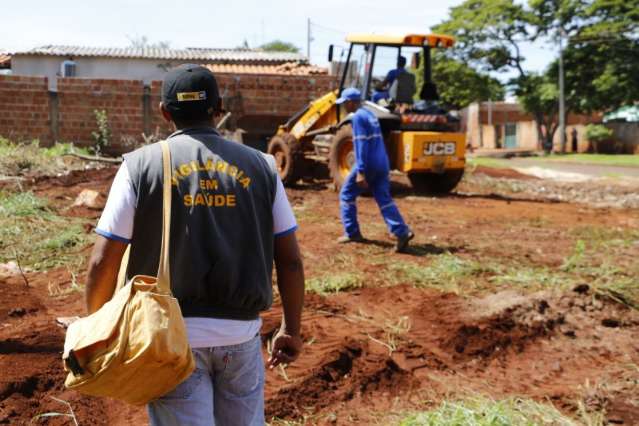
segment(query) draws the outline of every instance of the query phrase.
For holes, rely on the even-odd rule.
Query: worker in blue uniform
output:
[[[342,92],[341,97],[337,99],[336,103],[343,106],[348,113],[354,113],[352,120],[353,142],[355,157],[355,163],[340,192],[340,207],[341,217],[346,233],[337,241],[341,243],[365,241],[361,233],[357,219],[356,198],[364,189],[369,188],[377,203],[389,230],[397,239],[396,252],[404,252],[407,248],[410,240],[415,236],[405,223],[397,207],[390,194],[389,163],[379,122],[374,114],[361,106],[361,92],[354,88],[347,88]]]

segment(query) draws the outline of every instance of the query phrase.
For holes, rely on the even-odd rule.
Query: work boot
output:
[[[345,235],[342,236],[337,239],[338,244],[353,243],[361,243],[365,241],[365,240],[361,234],[362,233],[358,233],[351,236]]]
[[[413,232],[412,231],[408,231],[408,233],[402,236],[397,237],[397,241],[396,250],[394,250],[398,253],[405,253],[408,247],[409,243],[414,237],[415,236]]]

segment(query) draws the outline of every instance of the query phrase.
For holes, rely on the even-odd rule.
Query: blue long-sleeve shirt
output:
[[[355,167],[357,172],[365,175],[378,172],[387,173],[389,170],[389,162],[385,147],[380,125],[378,119],[372,112],[360,107],[355,113],[352,119],[353,140],[355,155]]]

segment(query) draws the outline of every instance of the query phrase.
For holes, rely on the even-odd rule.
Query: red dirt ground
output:
[[[304,353],[293,366],[267,372],[266,409],[268,418],[300,420],[306,417],[314,424],[388,424],[390,413],[431,407],[441,401],[477,391],[495,398],[517,395],[550,402],[568,414],[576,411],[585,394],[589,408],[606,408],[609,423],[630,425],[639,424],[639,407],[635,406],[639,373],[628,366],[639,366],[639,313],[609,299],[597,297],[586,285],[565,293],[547,292],[524,296],[506,290],[477,299],[415,287],[409,283],[380,283],[375,267],[361,263],[368,283],[361,288],[328,296],[308,295],[303,320]],[[69,401],[80,424],[111,425],[134,425],[146,423],[145,411],[116,402],[85,397],[63,389],[64,373],[60,359],[65,331],[55,324],[55,317],[83,314],[82,295],[76,291],[52,297],[51,285],[64,292],[72,281],[66,268],[42,273],[27,273],[28,287],[20,276],[0,280],[0,424],[26,424],[37,414],[68,411],[68,407],[52,398]],[[639,227],[638,211],[589,208],[581,205],[463,196],[453,196],[436,199],[410,196],[398,182],[398,204],[418,235],[411,254],[396,255],[398,260],[421,258],[447,250],[468,258],[492,256],[504,259],[525,259],[551,267],[559,265],[574,244],[565,231],[579,225]],[[293,205],[301,207],[299,236],[309,277],[339,253],[361,259],[362,246],[338,247],[334,242],[340,231],[335,193],[317,186],[289,190]],[[74,174],[66,178],[39,179],[32,187],[37,194],[49,197],[64,214],[86,217],[88,232],[100,213],[89,209],[64,209],[83,188],[96,189],[106,194],[115,172],[113,168]],[[371,225],[380,221],[372,199],[363,199],[359,210],[365,233],[376,242],[370,250],[384,251],[391,247],[383,227]],[[263,314],[263,340],[274,334],[280,320],[280,305]],[[69,424],[69,418],[53,417],[39,420],[47,424]],[[399,320],[410,326],[409,332],[392,332]]]

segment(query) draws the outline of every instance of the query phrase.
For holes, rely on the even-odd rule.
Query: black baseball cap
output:
[[[218,86],[214,75],[210,70],[202,66],[194,64],[184,64],[170,70],[164,78],[162,88],[162,101],[166,108],[177,119],[196,119],[208,117],[220,108],[220,99]]]

